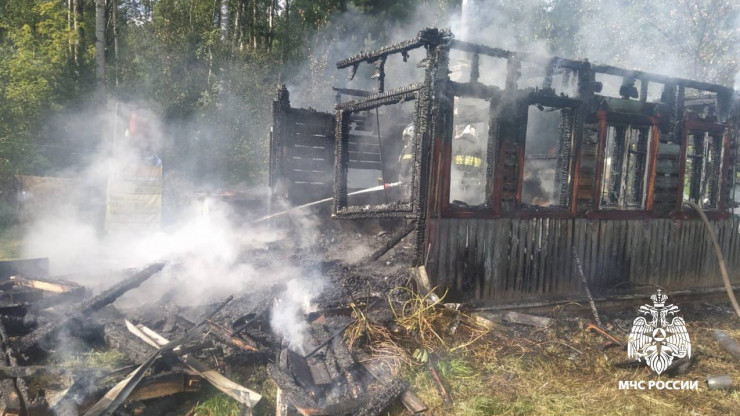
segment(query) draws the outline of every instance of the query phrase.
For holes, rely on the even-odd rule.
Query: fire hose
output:
[[[332,201],[333,197],[326,198],[297,206],[275,213],[264,216],[253,222],[258,223],[273,218],[281,216],[300,209]],[[399,182],[387,183],[373,187],[349,193],[346,196],[350,196],[379,191],[383,191],[387,189],[400,186],[403,182]]]
[[[726,291],[736,314],[740,319],[740,308],[734,294],[727,270],[726,264],[716,236],[713,228],[702,208],[697,204],[691,201],[684,201],[684,204],[696,210],[704,223],[708,234],[719,262],[720,270]]]

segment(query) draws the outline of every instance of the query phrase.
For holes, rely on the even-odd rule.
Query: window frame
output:
[[[412,215],[418,211],[419,171],[419,163],[422,135],[419,128],[420,122],[420,114],[419,107],[423,96],[424,87],[418,83],[361,99],[346,102],[336,105],[335,138],[335,173],[332,212],[332,216],[338,218],[380,218],[407,217]],[[415,147],[409,201],[389,204],[358,206],[348,204],[347,180],[349,168],[349,120],[351,114],[402,103],[415,100],[413,119],[415,127],[414,143]]]
[[[536,97],[530,96],[522,105],[520,120],[524,120],[521,128],[520,143],[521,155],[519,159],[521,162],[518,167],[518,174],[517,195],[515,205],[517,210],[523,213],[539,213],[543,216],[550,216],[547,214],[569,213],[574,209],[577,180],[576,170],[580,156],[579,148],[580,138],[579,130],[583,130],[583,125],[579,128],[577,120],[582,103],[581,101],[556,97]],[[556,108],[560,111],[567,110],[571,112],[570,131],[570,138],[571,146],[568,157],[568,172],[570,183],[565,189],[568,193],[568,201],[566,205],[562,205],[547,207],[535,207],[531,206],[523,207],[523,197],[524,169],[526,161],[526,135],[529,122],[529,107],[539,105],[551,108]]]
[[[660,121],[656,118],[639,115],[614,113],[601,110],[596,113],[599,126],[596,172],[592,198],[594,211],[598,212],[597,216],[607,218],[629,218],[637,216],[652,215],[657,156],[660,136]],[[608,127],[611,125],[625,125],[629,127],[647,127],[649,131],[648,146],[647,150],[643,196],[644,203],[638,208],[602,206],[602,192],[603,182],[605,178],[604,169],[606,158],[606,146]],[[619,179],[623,181],[624,177]]]
[[[679,187],[677,191],[677,210],[687,212],[694,210],[684,207],[684,187],[687,179],[686,174],[686,162],[689,136],[695,133],[708,133],[709,137],[715,137],[715,135],[720,138],[719,155],[719,161],[716,203],[714,207],[705,207],[701,205],[703,210],[707,211],[709,217],[728,215],[727,187],[729,183],[728,173],[732,170],[728,165],[730,156],[730,150],[731,130],[728,125],[723,124],[689,119],[685,119],[682,128],[679,173]]]

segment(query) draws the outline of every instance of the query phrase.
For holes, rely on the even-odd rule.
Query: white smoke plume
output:
[[[266,223],[252,223],[217,196],[219,189],[197,192],[186,192],[182,200],[190,200],[178,207],[174,223],[135,229],[106,232],[102,230],[106,178],[118,165],[135,164],[146,154],[156,153],[168,146],[166,129],[157,120],[155,112],[148,112],[150,146],[129,146],[121,133],[127,121],[121,117],[110,121],[118,135],[115,153],[105,140],[83,169],[61,173],[70,179],[68,188],[51,201],[36,208],[27,226],[22,249],[24,258],[49,257],[52,275],[65,275],[65,279],[74,280],[97,292],[116,283],[105,279],[109,272],[129,268],[141,268],[153,262],[165,262],[167,267],[134,290],[118,299],[116,305],[123,308],[134,308],[143,304],[164,301],[182,306],[190,306],[215,302],[227,296],[254,293],[277,286],[285,286],[273,313],[275,330],[290,340],[291,344],[302,345],[300,321],[303,317],[299,312],[310,309],[311,299],[320,293],[323,277],[315,273],[307,274],[303,268],[286,260],[287,255],[274,248],[278,246],[287,249],[311,247],[319,236],[316,219],[308,212],[291,213],[292,229],[277,228]],[[165,194],[169,184],[165,181]]]

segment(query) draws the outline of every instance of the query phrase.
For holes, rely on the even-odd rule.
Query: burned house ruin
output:
[[[719,269],[703,224],[685,201],[693,201],[705,210],[717,235],[733,278],[740,274],[740,221],[733,215],[737,154],[737,97],[732,89],[723,86],[563,58],[538,56],[456,40],[447,30],[425,29],[412,39],[339,61],[336,68],[356,73],[365,66],[374,70],[375,90],[338,88],[335,114],[291,107],[287,89],[281,88],[273,107],[274,124],[271,138],[270,183],[274,195],[296,205],[323,198],[333,197],[332,218],[345,219],[401,217],[414,224],[415,265],[425,265],[432,285],[453,300],[498,304],[572,298],[584,292],[571,251],[576,253],[593,293],[600,296],[628,293],[642,286],[660,286],[671,291],[720,287]],[[386,66],[398,59],[420,68],[419,80],[387,90],[394,75]],[[382,191],[355,194],[354,191],[381,185]],[[464,139],[473,150],[458,150]]]

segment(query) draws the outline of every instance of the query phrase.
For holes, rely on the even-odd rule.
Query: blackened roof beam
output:
[[[516,59],[520,61],[539,63],[543,65],[552,65],[563,68],[568,68],[576,70],[583,68],[588,64],[587,60],[578,60],[556,57],[549,57],[522,52],[512,51],[504,49],[491,47],[470,42],[453,39],[449,43],[450,48],[467,52],[505,59]],[[699,90],[721,93],[730,93],[733,89],[721,85],[687,79],[677,78],[646,72],[621,68],[608,65],[592,65],[592,70],[597,73],[601,73],[660,83],[681,85]]]
[[[436,45],[442,43],[445,39],[449,39],[451,35],[449,32],[433,28],[426,28],[418,33],[415,38],[390,45],[384,47],[373,51],[363,52],[352,57],[337,62],[337,68],[341,69],[357,65],[363,62],[372,63],[380,59],[396,53],[401,53],[405,62],[408,56],[408,51],[429,45]]]

